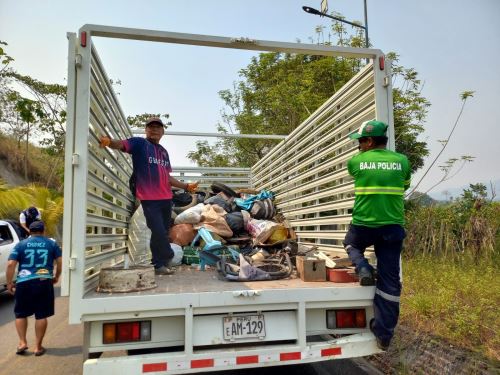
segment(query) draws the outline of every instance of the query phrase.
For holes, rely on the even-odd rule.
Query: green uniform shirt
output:
[[[358,153],[348,161],[348,170],[355,180],[355,201],[352,216],[352,223],[356,225],[375,227],[392,224],[404,225],[404,191],[409,187],[411,174],[408,159],[404,155],[385,149],[375,149]]]

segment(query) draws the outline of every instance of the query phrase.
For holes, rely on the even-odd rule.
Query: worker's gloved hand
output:
[[[111,139],[109,137],[105,136],[101,136],[100,139],[100,145],[98,145],[102,148],[107,147],[111,144]]]
[[[198,188],[199,183],[197,182],[193,183],[187,183],[187,187],[186,190],[190,193],[195,193]]]

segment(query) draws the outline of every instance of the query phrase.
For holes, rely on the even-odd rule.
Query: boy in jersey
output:
[[[377,339],[378,348],[386,351],[394,334],[399,315],[399,303],[401,291],[400,272],[400,256],[405,235],[404,224],[404,191],[410,186],[410,166],[406,156],[386,149],[388,139],[386,135],[387,125],[379,121],[373,120],[364,122],[356,133],[349,134],[350,139],[358,139],[360,152],[351,158],[348,163],[348,173],[354,177],[355,191],[355,200],[352,216],[352,222],[344,241],[344,246],[352,262],[355,266],[361,285],[375,285],[374,269],[364,256],[365,249],[373,244],[377,260],[377,277],[374,300],[374,318],[370,323],[370,328]]]
[[[36,221],[29,225],[30,237],[18,243],[12,251],[8,259],[6,274],[8,292],[15,295],[15,306],[14,310],[16,319],[15,323],[17,332],[20,340],[16,353],[21,355],[25,353],[28,348],[26,337],[28,323],[27,316],[35,315],[35,331],[36,341],[34,356],[41,356],[47,350],[41,345],[48,325],[47,318],[54,315],[54,291],[53,284],[58,282],[62,269],[62,251],[55,241],[44,237],[44,222]],[[13,283],[14,273],[18,264],[18,272],[15,287]],[[56,274],[53,273],[54,263],[56,263]]]
[[[169,275],[175,272],[167,266],[174,255],[170,245],[169,235],[172,207],[172,185],[193,193],[197,188],[198,184],[181,182],[170,175],[172,171],[167,150],[159,144],[164,132],[164,125],[160,118],[154,117],[146,121],[145,128],[146,138],[134,137],[124,140],[113,140],[105,136],[100,137],[100,146],[119,150],[132,155],[133,173],[135,184],[134,194],[141,203],[148,227],[151,231],[150,247],[152,255],[152,261],[157,275]]]

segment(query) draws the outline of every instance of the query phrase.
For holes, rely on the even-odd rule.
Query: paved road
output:
[[[56,286],[56,315],[50,318],[47,333],[44,340],[44,345],[47,349],[47,353],[41,357],[35,357],[30,350],[27,355],[21,356],[15,354],[15,349],[18,343],[17,335],[15,330],[13,310],[14,302],[13,297],[6,293],[0,293],[0,375],[38,375],[42,374],[61,375],[69,374],[74,375],[82,374],[82,342],[83,330],[81,325],[68,325],[68,299],[60,296],[60,289]],[[340,360],[311,364],[264,368],[257,371],[251,369],[232,371],[205,373],[211,375],[336,375],[381,374],[362,361],[355,361]],[[29,317],[28,336],[29,347],[34,347],[34,319]]]
[[[83,330],[80,325],[68,325],[68,308],[67,297],[57,297],[55,304],[56,315],[49,318],[48,329],[44,341],[44,345],[47,349],[47,353],[40,357],[35,357],[30,349],[34,347],[34,317],[29,318],[28,325],[28,343],[30,347],[27,355],[21,356],[14,354],[18,343],[18,337],[15,329],[13,312],[14,300],[8,293],[0,293],[0,375],[12,375],[16,374],[31,375],[50,374],[57,375],[69,374],[76,375],[82,373],[82,345]],[[60,296],[60,288],[56,286],[56,295]]]

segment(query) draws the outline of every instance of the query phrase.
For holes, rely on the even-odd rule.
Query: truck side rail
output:
[[[68,111],[65,167],[64,276],[63,294],[71,293],[71,322],[80,319],[86,293],[95,288],[101,268],[121,263],[128,249],[128,227],[136,203],[127,186],[132,170],[130,155],[113,150],[99,148],[99,135],[107,135],[115,139],[129,138],[133,135],[92,42],[93,36],[262,51],[276,51],[319,55],[370,58],[379,64],[370,64],[340,90],[297,129],[251,169],[241,168],[174,168],[174,175],[183,180],[200,180],[202,188],[214,181],[222,181],[234,188],[249,185],[258,189],[267,188],[276,191],[278,208],[289,218],[301,242],[315,244],[324,249],[338,249],[348,223],[353,200],[352,183],[345,169],[348,158],[356,151],[355,144],[346,139],[346,135],[357,127],[361,121],[376,117],[389,124],[390,145],[394,145],[390,75],[390,63],[386,62],[384,71],[382,51],[376,49],[354,48],[279,42],[144,30],[93,25],[84,25],[78,35],[68,33]]]
[[[349,140],[348,135],[357,129],[362,122],[375,118],[391,123],[391,119],[387,117],[389,102],[382,100],[387,94],[388,86],[380,85],[379,68],[372,63],[366,66],[261,160],[252,167],[252,183],[256,188],[273,190],[276,194],[276,201],[279,211],[284,214],[294,229],[300,242],[307,245],[314,245],[323,250],[339,251],[343,249],[342,242],[351,219],[351,212],[354,201],[354,189],[353,182],[347,171],[347,162],[357,151],[357,142]]]

